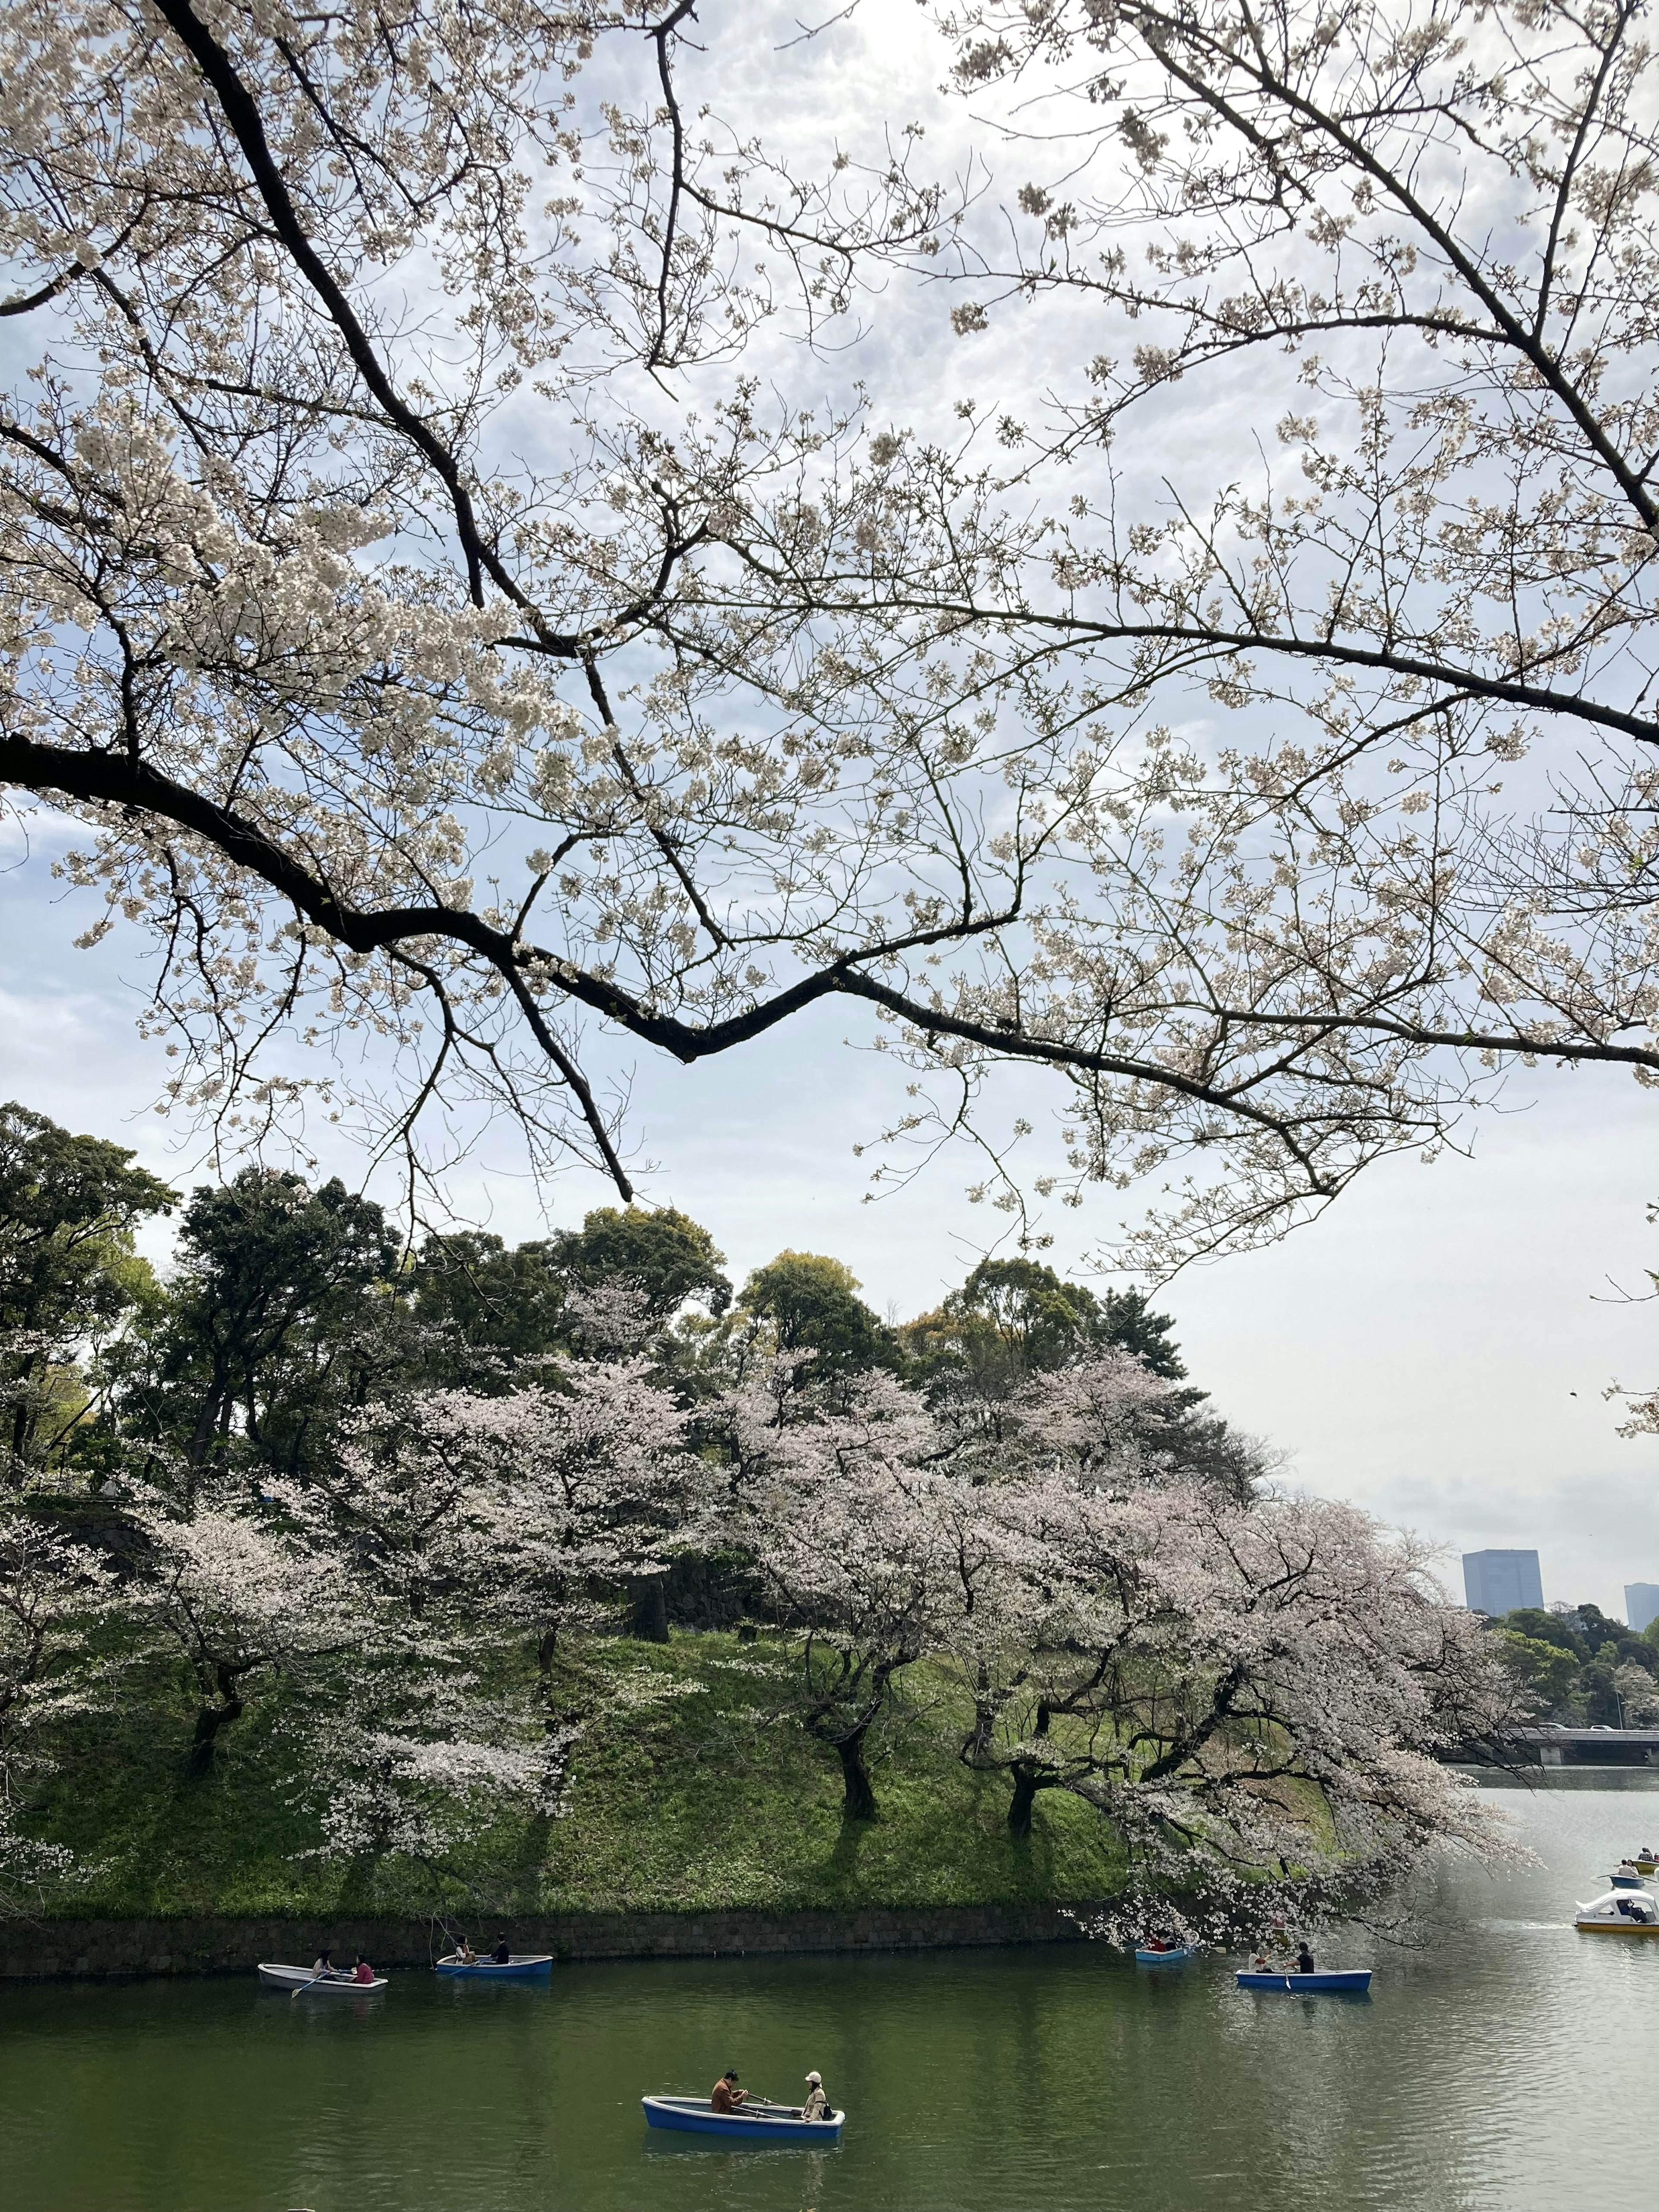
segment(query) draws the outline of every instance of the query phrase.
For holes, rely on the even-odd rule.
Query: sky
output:
[[[1194,1378],[1228,1417],[1284,1452],[1285,1482],[1352,1501],[1446,1547],[1448,1588],[1462,1597],[1457,1553],[1487,1545],[1538,1548],[1547,1601],[1591,1601],[1622,1615],[1626,1581],[1659,1581],[1659,1438],[1620,1439],[1607,1386],[1659,1382],[1659,1305],[1633,1302],[1659,1264],[1659,1235],[1645,1216],[1659,1193],[1659,1098],[1613,1072],[1519,1072],[1502,1109],[1471,1127],[1473,1158],[1397,1159],[1374,1168],[1318,1222],[1278,1246],[1185,1273],[1161,1291]],[[646,1196],[678,1204],[711,1228],[737,1277],[786,1246],[836,1254],[850,1264],[876,1309],[901,1318],[932,1305],[996,1239],[1005,1220],[967,1201],[971,1161],[947,1154],[907,1188],[868,1203],[870,1160],[854,1154],[900,1108],[899,1071],[866,1049],[855,1008],[827,1006],[736,1056],[687,1070],[641,1057],[632,1062],[635,1133],[657,1170],[641,1178]],[[202,1178],[192,1133],[150,1111],[170,1064],[133,1029],[145,975],[143,940],[120,929],[90,953],[70,947],[102,905],[52,884],[45,866],[60,837],[45,823],[30,841],[0,838],[0,1094],[135,1148],[143,1162],[178,1182]],[[939,51],[927,49],[910,12],[883,9],[837,25],[814,45],[819,116],[913,109],[941,131]],[[524,1178],[504,1132],[487,1132],[451,1180],[454,1209],[516,1241],[611,1200],[609,1187],[580,1172],[544,1194]],[[1053,1264],[1076,1272],[1133,1202],[1114,1194],[1054,1218]],[[339,1135],[319,1151],[323,1170],[359,1179],[362,1158]]]

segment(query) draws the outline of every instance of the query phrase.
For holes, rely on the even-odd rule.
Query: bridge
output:
[[[1568,1765],[1608,1765],[1659,1768],[1659,1728],[1571,1727],[1554,1723],[1513,1728],[1502,1741],[1502,1749],[1515,1763],[1548,1766]],[[1452,1756],[1460,1763],[1496,1764],[1490,1751],[1466,1745]]]

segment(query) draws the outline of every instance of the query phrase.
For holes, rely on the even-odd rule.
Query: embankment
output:
[[[776,1914],[738,1910],[707,1913],[576,1913],[503,1917],[479,1924],[492,1943],[504,1933],[516,1953],[550,1954],[562,1961],[691,1958],[741,1954],[937,1948],[1081,1940],[1075,1909],[1035,1902]],[[446,1945],[434,1922],[389,1918],[298,1919],[200,1916],[147,1920],[91,1919],[0,1923],[0,1978],[102,1978],[126,1975],[183,1975],[249,1971],[261,1960],[308,1964],[325,1944],[344,1960],[362,1953],[380,1969],[425,1968]]]

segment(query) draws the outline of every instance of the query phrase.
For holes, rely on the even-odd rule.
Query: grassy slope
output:
[[[921,1680],[872,1761],[882,1815],[873,1825],[842,1823],[839,1765],[790,1722],[767,1722],[757,1710],[769,1697],[754,1650],[718,1636],[677,1637],[669,1649],[617,1644],[605,1656],[649,1692],[696,1683],[697,1692],[645,1703],[579,1747],[564,1818],[501,1823],[441,1873],[403,1861],[332,1866],[305,1856],[316,1834],[311,1818],[288,1802],[270,1717],[250,1711],[213,1781],[191,1784],[181,1772],[189,1727],[180,1707],[135,1699],[120,1723],[82,1726],[53,1788],[48,1834],[99,1863],[94,1874],[58,1900],[59,1913],[114,1917],[342,1911],[694,1910],[729,1905],[791,1911],[870,1904],[919,1905],[1100,1898],[1115,1887],[1122,1869],[1111,1832],[1085,1805],[1054,1792],[1040,1799],[1031,1840],[1016,1845],[1006,1832],[1006,1785],[966,1771],[953,1757],[939,1686]]]

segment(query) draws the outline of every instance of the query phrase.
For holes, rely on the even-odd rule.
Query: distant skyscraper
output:
[[[1627,1624],[1639,1633],[1659,1614],[1659,1584],[1639,1583],[1625,1586],[1626,1614]]]
[[[1487,1550],[1462,1555],[1467,1604],[1472,1609],[1498,1618],[1516,1607],[1542,1607],[1542,1597],[1539,1557],[1536,1550]],[[1659,1591],[1656,1591],[1656,1605],[1659,1607]]]

